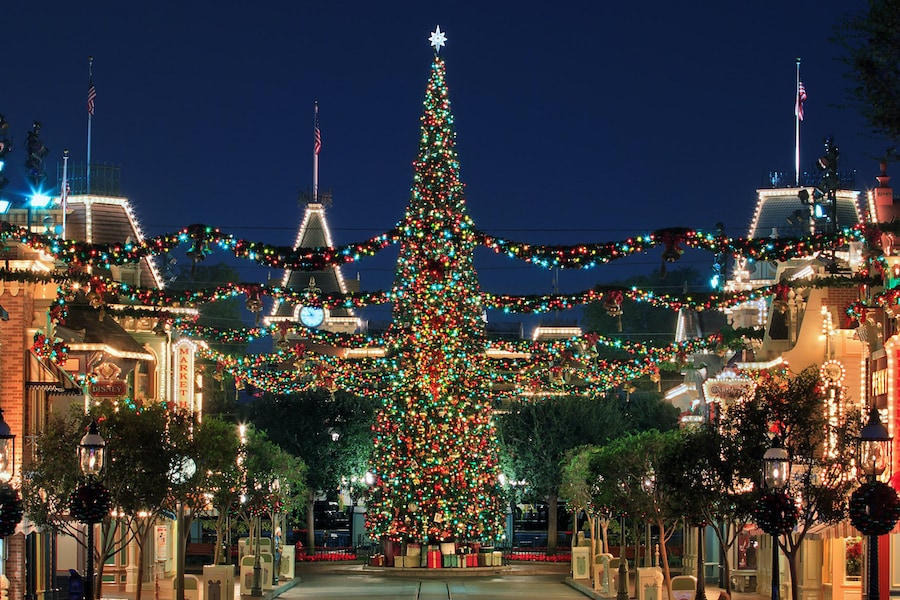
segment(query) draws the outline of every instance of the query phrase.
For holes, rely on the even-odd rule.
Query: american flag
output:
[[[798,85],[798,90],[795,109],[795,114],[801,122],[804,118],[804,111],[803,104],[807,98],[807,94],[804,85],[801,80]]]
[[[316,113],[314,136],[314,152],[317,156],[320,152],[322,144],[318,118]]]
[[[90,81],[87,99],[87,110],[90,115],[94,115],[94,109],[96,94],[96,90],[94,84]]]

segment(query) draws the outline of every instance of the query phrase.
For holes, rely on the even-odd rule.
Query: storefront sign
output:
[[[174,401],[179,408],[194,411],[194,396],[195,392],[194,381],[194,361],[196,346],[190,340],[182,339],[173,346],[175,375],[174,380]]]

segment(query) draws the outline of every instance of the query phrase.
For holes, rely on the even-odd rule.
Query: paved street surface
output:
[[[564,575],[509,575],[436,579],[422,579],[393,577],[366,574],[304,573],[300,584],[282,593],[279,598],[283,600],[316,599],[346,599],[357,598],[411,600],[435,600],[464,599],[497,600],[515,598],[527,598],[553,600],[562,599],[584,600],[587,596],[563,583]]]
[[[534,564],[516,564],[501,573],[477,575],[456,570],[446,575],[439,570],[413,569],[401,573],[392,569],[371,569],[358,564],[297,564],[297,578],[291,581],[280,582],[274,590],[265,590],[262,600],[342,600],[346,599],[455,600],[467,599],[490,600],[520,599],[549,600],[599,598],[590,591],[589,582],[577,583],[567,579],[569,575],[568,565]],[[152,583],[144,586],[142,600],[172,600],[172,580],[161,580],[158,590]],[[134,595],[104,588],[103,600],[134,600]],[[769,594],[745,593],[732,593],[732,600],[769,600]],[[707,583],[706,592],[707,600],[718,600],[720,588]],[[235,600],[259,600],[240,595],[236,588]],[[630,592],[634,590],[632,578]]]

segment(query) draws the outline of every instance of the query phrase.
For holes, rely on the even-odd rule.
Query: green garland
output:
[[[851,496],[849,507],[849,512],[851,524],[864,535],[883,535],[889,533],[900,518],[900,500],[896,491],[891,487],[881,482],[862,484]]]
[[[24,512],[24,508],[23,503],[16,490],[7,484],[3,484],[0,488],[0,538],[4,538],[13,534],[18,524],[22,519]]]
[[[772,535],[778,535],[789,532],[797,525],[799,512],[795,504],[785,492],[779,491],[775,492],[765,492],[759,499],[754,509],[754,515],[757,523],[762,530]]]
[[[74,518],[83,523],[91,524],[100,522],[108,514],[111,503],[110,492],[99,482],[88,481],[77,488],[70,498],[70,512]]]

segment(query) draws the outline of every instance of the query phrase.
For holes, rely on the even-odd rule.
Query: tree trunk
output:
[[[307,555],[312,556],[315,554],[315,546],[314,513],[315,493],[314,489],[307,492],[307,512],[306,516],[307,528]]]
[[[144,550],[149,531],[151,529],[147,528],[146,530],[139,530],[138,534],[135,538],[138,547],[137,556],[137,571],[136,576],[137,582],[135,593],[135,600],[142,600],[142,593],[144,574]]]
[[[791,581],[791,596],[792,600],[799,600],[799,589],[797,575],[797,569],[796,560],[799,549],[799,543],[788,551],[785,547],[784,551],[788,562],[790,579]]]
[[[720,546],[722,550],[724,575],[725,579],[725,590],[730,596],[732,591],[730,575],[731,570],[729,556],[729,550],[736,540],[738,528],[735,526],[735,536],[730,538],[729,531],[733,526],[727,522],[724,527],[725,528],[724,537],[720,527],[715,527],[714,530],[719,541]]]
[[[217,516],[215,528],[216,534],[216,538],[213,561],[213,564],[226,564],[224,545],[224,527],[227,516],[225,510],[220,509]]]
[[[673,598],[671,586],[671,575],[667,553],[665,529],[663,522],[659,521],[657,524],[660,531],[660,563],[661,561],[664,577],[664,582],[668,594],[667,598]]]
[[[558,527],[557,511],[558,505],[558,497],[555,493],[548,497],[548,512],[547,521],[548,525],[547,534],[547,554],[555,554],[557,549]]]
[[[703,600],[706,598],[705,587],[705,558],[704,554],[705,544],[705,526],[701,525],[697,527],[697,534],[698,538],[697,545],[697,585],[695,599]]]
[[[604,553],[609,553],[608,530],[610,520],[606,518],[601,518],[599,521],[602,534],[603,550]]]

